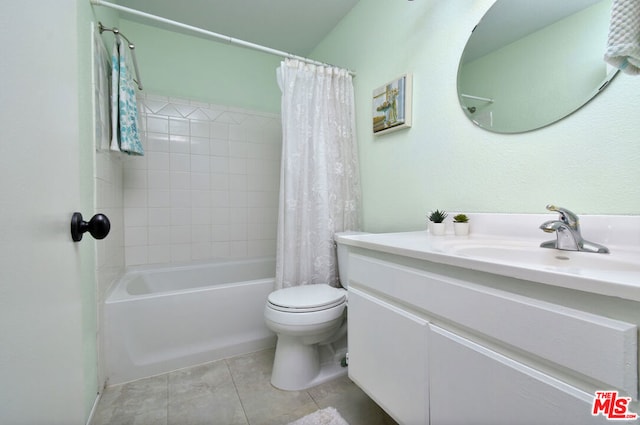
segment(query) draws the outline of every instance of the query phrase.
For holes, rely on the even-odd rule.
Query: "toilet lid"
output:
[[[323,310],[336,306],[344,302],[346,295],[346,290],[332,287],[326,284],[313,284],[286,288],[274,291],[268,297],[268,301],[272,307],[278,310],[282,310],[300,312],[305,312]]]

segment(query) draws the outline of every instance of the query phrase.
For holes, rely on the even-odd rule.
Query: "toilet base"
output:
[[[271,378],[271,383],[274,387],[284,390],[291,391],[304,390],[347,374],[347,367],[342,367],[341,362],[347,353],[346,336],[331,344],[314,344],[308,345],[300,344],[299,339],[279,334]]]

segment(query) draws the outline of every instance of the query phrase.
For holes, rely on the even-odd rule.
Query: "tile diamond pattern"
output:
[[[136,265],[177,263],[216,258],[237,258],[275,255],[275,237],[279,184],[281,140],[281,127],[279,115],[144,93],[140,95],[140,117],[145,157],[124,159],[124,213],[126,266]],[[168,222],[159,217],[171,217]]]

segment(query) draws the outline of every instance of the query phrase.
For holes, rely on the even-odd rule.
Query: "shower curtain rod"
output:
[[[323,66],[330,66],[332,65],[321,62],[257,44],[245,41],[224,35],[209,31],[204,29],[143,12],[101,0],[90,0],[91,4],[110,8],[141,17],[160,22],[204,35],[233,44],[253,49],[274,55],[292,59],[296,59],[306,63]],[[355,76],[355,72],[348,70],[350,75]]]

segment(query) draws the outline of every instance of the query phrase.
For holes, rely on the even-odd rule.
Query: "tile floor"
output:
[[[337,379],[305,391],[291,392],[278,390],[269,384],[274,352],[273,348],[255,353],[239,356],[107,388],[103,394],[92,421],[92,425],[277,425],[283,425],[327,406],[335,407],[350,425],[398,425],[347,377]]]

